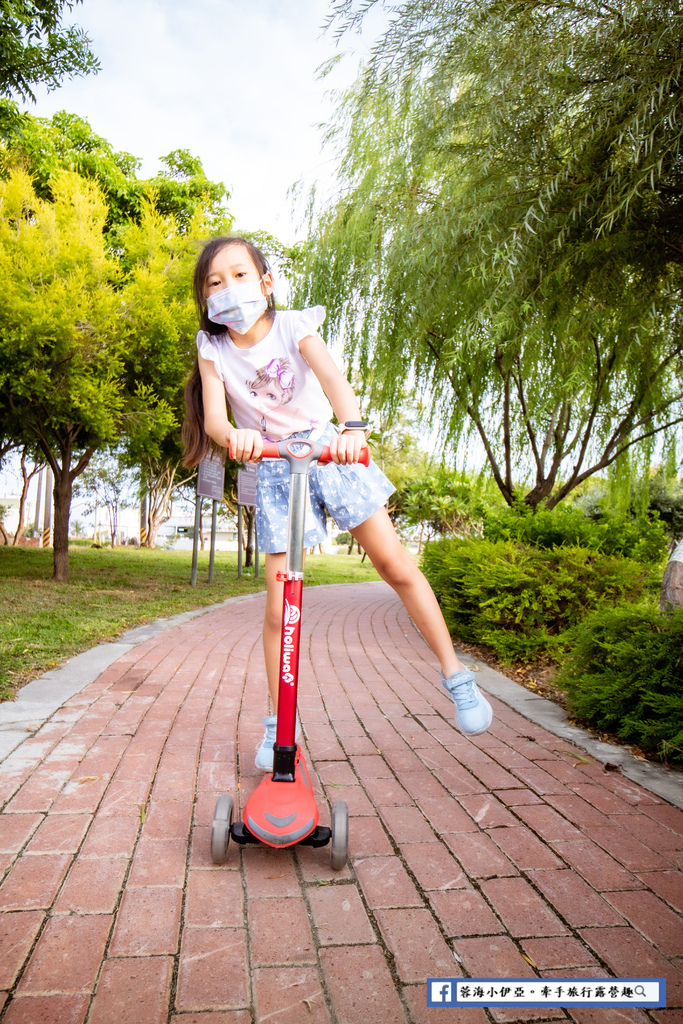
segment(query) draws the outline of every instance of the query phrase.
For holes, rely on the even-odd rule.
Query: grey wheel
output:
[[[230,829],[233,819],[233,798],[229,795],[223,795],[218,800],[215,807],[211,837],[211,856],[214,864],[223,864],[227,857],[230,834]]]
[[[346,865],[348,858],[348,808],[345,801],[336,801],[332,809],[331,866],[333,870],[338,871]]]

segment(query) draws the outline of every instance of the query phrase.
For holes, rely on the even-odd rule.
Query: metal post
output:
[[[260,574],[259,557],[258,534],[256,522],[256,514],[255,516],[256,509],[254,509],[254,537],[255,559],[255,572],[254,570],[255,579],[258,579]]]
[[[147,491],[146,487],[141,494],[139,540],[140,546],[144,546],[146,542],[148,533],[147,524]]]
[[[49,465],[46,469],[43,525],[42,542],[42,548],[50,547],[52,516],[53,492],[53,474]]]
[[[196,498],[195,515],[193,545],[193,549],[191,575],[191,586],[196,586],[197,582],[198,545],[199,524],[200,520],[202,497],[197,494]]]
[[[238,504],[238,579],[242,579],[243,545],[242,546],[243,533],[242,506]]]
[[[217,514],[217,500],[212,500],[212,519],[211,530],[210,553],[208,580],[209,584],[213,582],[214,572],[215,543],[216,541]]]

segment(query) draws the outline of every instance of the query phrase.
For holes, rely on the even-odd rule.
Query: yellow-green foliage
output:
[[[81,426],[84,441],[92,436],[104,443],[114,438],[124,406],[119,376],[123,363],[118,319],[122,303],[116,287],[121,277],[117,263],[107,255],[102,231],[107,213],[97,185],[67,171],[54,181],[54,202],[48,202],[37,197],[28,174],[18,169],[0,182],[0,278],[3,283],[3,299],[0,309],[0,388],[8,395],[19,420],[17,433],[34,423],[34,438],[58,428],[65,419]]]

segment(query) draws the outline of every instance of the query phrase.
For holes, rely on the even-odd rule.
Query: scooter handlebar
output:
[[[262,459],[278,459],[282,457],[279,451],[278,443],[266,442],[263,444]],[[332,461],[329,446],[325,445],[317,459],[320,464],[326,464]],[[365,446],[361,451],[358,462],[366,467],[369,465],[371,456],[369,447]]]

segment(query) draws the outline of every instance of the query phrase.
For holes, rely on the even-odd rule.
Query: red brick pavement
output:
[[[460,1024],[566,1018],[581,1022],[683,1021],[683,812],[592,761],[576,761],[568,744],[493,699],[495,719],[489,734],[469,740],[454,730],[451,703],[440,688],[434,659],[389,588],[380,583],[311,589],[305,603],[300,712],[322,823],[329,822],[328,801],[344,798],[349,804],[351,865],[338,874],[330,871],[328,850],[231,849],[226,866],[213,867],[209,854],[210,823],[216,797],[230,791],[242,805],[260,778],[252,762],[267,705],[259,628],[264,596],[216,610],[158,635],[127,653],[72,700],[0,765],[0,1008],[3,1024],[188,1024],[426,1022],[456,1020],[452,1011],[426,1009],[426,976],[667,975],[669,1007],[666,1011],[470,1010],[458,1013]]]

